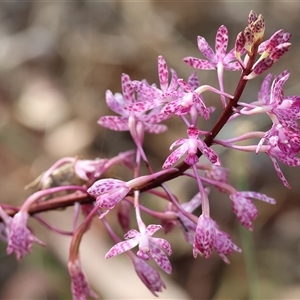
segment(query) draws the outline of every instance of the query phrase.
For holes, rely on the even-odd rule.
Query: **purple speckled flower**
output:
[[[197,257],[198,253],[202,253],[206,259],[207,258],[211,255],[214,246],[216,234],[216,230],[214,221],[208,216],[206,216],[202,214],[199,218],[195,234],[193,246],[193,254],[195,258]]]
[[[74,262],[70,261],[68,263],[68,267],[69,273],[71,277],[71,288],[73,299],[74,300],[86,300],[90,298],[91,297],[97,300],[98,296],[91,288],[90,288],[85,275],[82,270],[81,265],[79,258],[77,258]]]
[[[7,228],[9,233],[8,234],[8,239],[7,254],[15,253],[18,260],[19,260],[26,254],[31,252],[32,246],[34,242],[44,246],[44,243],[34,236],[31,231],[27,227],[27,222],[30,215],[26,212],[20,211],[15,214]]]
[[[231,237],[226,233],[220,230],[216,222],[215,222],[209,217],[202,214],[199,218],[195,234],[193,248],[193,252],[195,259],[199,253],[203,254],[206,259],[211,255],[213,249],[215,249],[223,260],[224,262],[229,263],[229,259],[225,256],[230,254],[234,251],[241,252],[241,249],[235,245],[232,241]]]
[[[249,75],[244,78],[251,79],[262,73],[271,67],[275,62],[281,58],[283,54],[287,52],[291,48],[291,43],[288,42],[291,36],[289,32],[285,33],[282,29],[276,32],[267,40],[263,42],[259,45],[258,52],[261,56],[260,58],[254,66],[252,71]]]
[[[234,251],[241,253],[242,251],[239,247],[234,244],[229,234],[219,229],[217,224],[215,222],[215,233],[214,248],[225,263],[230,263],[226,255],[229,255]]]
[[[177,93],[176,99],[171,101],[162,108],[161,114],[166,116],[170,116],[171,114],[182,115],[189,113],[192,107],[196,106],[200,116],[201,114],[206,120],[209,119],[209,115],[211,111],[206,106],[202,98],[199,93],[195,92],[193,88],[186,82],[182,79],[178,79],[179,84],[182,89],[179,91]]]
[[[263,143],[266,143],[270,148],[266,152],[272,160],[273,164],[278,176],[286,187],[291,188],[284,176],[276,160],[277,159],[283,163],[289,166],[293,167],[300,166],[300,159],[296,156],[300,150],[300,131],[297,129],[293,129],[283,126],[280,124],[274,124],[270,130],[266,132],[265,136],[259,143],[257,148],[258,152]]]
[[[252,202],[251,198],[257,199],[265,202],[271,204],[275,204],[276,202],[273,198],[269,197],[264,194],[259,193],[255,192],[247,191],[245,192],[237,192],[230,195],[231,202],[233,211],[243,226],[252,231],[253,230],[253,226],[252,222],[257,216],[258,212],[256,208]]]
[[[166,288],[165,284],[162,280],[158,272],[146,262],[142,259],[136,256],[132,259],[134,266],[135,270],[137,274],[142,281],[153,294],[153,295],[157,296],[156,292],[162,292],[163,288]]]
[[[102,179],[95,182],[87,191],[91,195],[96,197],[96,203],[99,208],[106,209],[107,211],[103,213],[100,217],[102,217],[108,213],[112,209],[125,197],[130,190],[130,187],[127,186],[126,182],[120,180],[107,178],[109,179]]]
[[[153,258],[158,265],[167,273],[170,274],[172,269],[170,262],[163,250],[165,250],[169,256],[172,254],[171,246],[167,241],[161,238],[155,238],[151,236],[158,230],[163,227],[159,225],[150,225],[144,230],[140,230],[143,232],[139,232],[133,229],[126,233],[124,237],[126,241],[120,242],[113,246],[107,253],[105,257],[108,258],[118,255],[133,248],[139,244],[139,250],[137,254],[141,259],[147,260]]]
[[[96,159],[94,160],[76,160],[74,164],[74,168],[76,173],[78,177],[86,181],[90,180],[91,179],[99,178],[101,175],[105,170],[105,165],[108,161],[108,159]]]
[[[146,113],[158,105],[152,98],[144,101],[137,101],[134,94],[135,90],[130,78],[127,74],[122,74],[122,83],[123,95],[117,92],[114,96],[110,90],[106,91],[106,101],[111,110],[112,110],[121,116],[103,116],[98,120],[98,124],[109,129],[119,131],[130,131],[133,136],[135,137],[136,127],[140,124],[144,131],[151,133],[161,133],[168,128],[164,125],[156,124],[167,118],[161,114],[160,116],[158,112],[152,113]]]
[[[290,73],[287,71],[283,71],[282,73],[275,77],[271,85],[272,74],[267,75],[262,84],[258,97],[259,101],[254,103],[259,105],[262,104],[261,108],[265,110],[274,122],[277,122],[283,125],[296,129],[299,127],[297,121],[300,117],[300,96],[284,96],[283,87],[284,83],[289,79]]]
[[[215,54],[213,50],[209,45],[204,37],[198,36],[198,47],[200,51],[207,59],[207,60],[197,58],[193,57],[188,57],[184,58],[184,62],[195,68],[200,69],[207,70],[211,70],[220,68],[233,71],[241,70],[241,66],[236,60],[234,53],[234,48],[228,53],[226,53],[227,48],[228,44],[228,29],[223,25],[219,27],[217,32],[215,46]]]
[[[187,131],[189,138],[187,139],[180,139],[176,141],[170,146],[170,151],[176,146],[180,146],[176,150],[171,153],[166,160],[163,165],[163,169],[169,168],[173,165],[186,153],[186,157],[184,160],[188,165],[192,165],[197,163],[199,159],[197,155],[198,148],[202,152],[204,156],[208,158],[211,163],[216,164],[220,164],[219,159],[216,153],[203,142],[198,136],[200,132],[196,127],[190,126]]]
[[[274,33],[269,39],[265,41],[260,44],[258,49],[258,53],[261,54],[261,58],[266,59],[264,58],[269,57],[272,61],[276,61],[287,51],[288,51],[291,45],[292,44],[287,41],[289,41],[291,37],[291,33],[286,32],[286,34],[283,29],[281,29]]]
[[[205,170],[204,172],[204,176],[207,178],[211,179],[220,183],[227,183],[228,181],[229,170],[221,166],[213,165],[207,165],[209,164],[201,166],[198,168]],[[225,189],[217,185],[215,185],[215,186],[218,190],[222,192],[226,191]]]

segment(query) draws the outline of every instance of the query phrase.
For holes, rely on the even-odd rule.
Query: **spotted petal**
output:
[[[228,44],[228,32],[227,28],[223,25],[221,25],[218,30],[216,35],[215,48],[218,59],[220,62],[225,57]]]
[[[161,229],[162,229],[162,226],[161,225],[151,224],[152,225],[148,225],[145,232],[146,235],[151,236],[156,232]]]
[[[161,248],[165,250],[169,256],[172,254],[172,249],[170,244],[169,243],[169,242],[164,239],[160,238],[156,238],[152,237],[151,240],[152,241],[156,244]]]
[[[212,70],[216,69],[216,64],[212,62],[206,60],[193,57],[185,57],[183,60],[184,62],[193,67],[197,69],[208,70]]]
[[[138,237],[124,241],[120,242],[115,245],[106,253],[105,258],[107,259],[125,252],[133,248],[138,245],[139,241]]]
[[[197,40],[198,47],[201,53],[208,59],[212,61],[214,61],[215,57],[214,51],[213,50],[209,45],[206,40],[206,39],[198,35]]]
[[[158,246],[154,243],[150,243],[150,253],[152,257],[161,269],[163,269],[166,273],[171,274],[172,270],[172,267],[170,262],[166,254],[161,250],[159,246]]]
[[[129,130],[128,123],[128,119],[127,117],[111,116],[103,116],[98,120],[98,124],[106,128],[117,131],[127,131]]]
[[[158,73],[159,77],[160,85],[162,91],[167,91],[168,85],[168,78],[169,74],[168,73],[168,69],[167,64],[165,60],[162,56],[159,56],[158,59]]]
[[[134,96],[134,89],[131,83],[131,80],[128,74],[123,73],[121,78],[122,90],[125,101],[126,99],[127,104],[132,103],[135,101]]]
[[[115,179],[107,178],[109,179],[101,179],[95,182],[87,191],[90,195],[97,196],[110,191],[121,188],[126,187],[126,183],[123,181]]]
[[[166,287],[160,276],[158,272],[146,263],[143,259],[136,257],[134,257],[133,261],[136,272],[142,281],[152,293],[156,296],[157,296],[156,292],[162,292],[162,289]]]
[[[170,167],[174,164],[186,153],[187,149],[187,144],[185,143],[170,154],[164,163],[162,167],[164,169],[166,169]]]

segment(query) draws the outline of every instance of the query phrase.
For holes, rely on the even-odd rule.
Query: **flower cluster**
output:
[[[246,28],[238,34],[233,48],[228,52],[228,29],[223,25],[217,30],[215,52],[203,37],[197,37],[198,48],[205,58],[187,57],[183,61],[195,69],[216,71],[219,84],[218,89],[207,84],[201,85],[194,71],[187,80],[180,78],[174,70],[168,68],[166,60],[162,56],[158,56],[158,85],[142,80],[132,80],[126,73],[121,76],[122,93],[106,92],[106,104],[117,115],[101,116],[97,124],[115,131],[129,131],[136,149],[121,153],[115,157],[90,160],[69,157],[60,160],[41,176],[38,185],[39,190],[28,198],[19,210],[8,205],[0,205],[1,228],[1,239],[8,243],[7,254],[15,253],[19,260],[30,251],[33,242],[41,243],[26,226],[30,214],[50,229],[60,233],[72,235],[70,251],[69,271],[72,279],[72,290],[74,299],[85,299],[96,296],[88,285],[79,260],[79,246],[82,236],[89,227],[92,219],[96,214],[103,223],[115,244],[107,253],[105,259],[124,253],[128,255],[140,279],[154,295],[166,287],[158,272],[148,265],[147,261],[152,260],[167,274],[173,272],[169,257],[172,253],[171,246],[165,238],[152,236],[162,228],[166,234],[178,225],[195,258],[199,255],[209,258],[214,250],[229,264],[228,254],[242,251],[233,241],[228,233],[224,232],[210,214],[210,190],[214,188],[227,195],[235,215],[243,226],[252,231],[258,211],[251,199],[257,199],[270,204],[276,204],[274,199],[258,192],[250,191],[237,191],[228,180],[229,171],[225,168],[213,147],[223,147],[239,151],[263,153],[269,156],[281,181],[286,187],[290,187],[279,166],[278,161],[289,166],[300,166],[300,160],[297,156],[300,150],[300,129],[297,122],[300,117],[300,96],[284,96],[283,87],[290,74],[286,70],[272,79],[272,74],[266,75],[256,100],[250,103],[241,102],[241,97],[246,84],[269,69],[290,47],[290,34],[280,30],[276,32],[268,39],[264,40],[265,23],[263,17],[251,11]],[[187,131],[187,136],[180,137],[170,145],[171,153],[162,164],[162,170],[154,171],[143,147],[145,133],[158,134],[169,130],[162,122],[172,117],[178,117]],[[39,203],[53,204],[52,198],[59,192],[68,193],[63,198],[54,198],[60,206],[74,204],[74,228],[70,234],[57,229],[37,215]],[[255,114],[268,114],[272,124],[268,130],[248,132],[225,140],[216,139],[219,132],[231,120]],[[196,181],[199,191],[191,200],[183,203],[164,183],[178,176],[188,176]],[[216,93],[220,98],[222,112],[211,130],[207,131],[199,129],[200,121],[207,120],[217,111],[205,98],[204,92]],[[116,164],[122,164],[132,171],[132,179],[128,181],[102,176]],[[164,211],[154,211],[141,204],[141,199],[147,192],[166,202]],[[234,96],[227,93],[224,86],[225,71],[239,72],[240,76]],[[108,224],[105,215],[117,211],[120,227],[125,231],[123,242]],[[142,217],[141,211],[153,217],[154,223],[147,226]],[[131,208],[135,211],[136,229],[131,228]],[[83,209],[84,221],[77,227],[79,208]],[[140,175],[142,163],[146,165],[149,174]],[[239,145],[240,141],[249,141],[248,145]],[[200,157],[206,158],[207,162],[201,162]],[[201,208],[201,212],[196,214],[196,208]],[[249,144],[256,138],[256,145]],[[137,245],[138,251],[133,252]]]

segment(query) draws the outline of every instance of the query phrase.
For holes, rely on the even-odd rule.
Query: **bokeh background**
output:
[[[123,72],[138,80],[145,78],[151,83],[157,82],[157,56],[162,54],[181,77],[186,79],[193,70],[182,62],[182,58],[188,56],[200,57],[196,42],[197,35],[205,36],[213,47],[216,31],[221,24],[227,25],[230,35],[230,47],[233,47],[235,35],[246,26],[248,13],[251,9],[263,14],[266,21],[266,38],[280,28],[292,33],[292,49],[271,69],[275,75],[288,68],[292,74],[285,86],[286,95],[299,94],[300,63],[299,56],[299,24],[300,2],[278,1],[178,1],[174,2],[117,1],[7,1],[0,3],[0,203],[21,204],[30,193],[23,188],[61,157],[79,155],[84,158],[110,157],[133,146],[127,133],[118,133],[101,128],[96,123],[100,116],[110,113],[105,104],[105,91],[121,92],[120,77]],[[230,233],[235,243],[243,248],[243,253],[230,256],[231,265],[226,266],[215,253],[209,260],[202,258],[193,259],[191,247],[185,243],[178,230],[169,236],[173,249],[172,263],[174,270],[172,276],[164,277],[168,289],[159,297],[167,299],[300,299],[300,200],[299,169],[281,166],[292,187],[291,191],[285,188],[277,177],[267,155],[244,155],[218,149],[224,165],[232,170],[230,180],[242,189],[259,191],[276,198],[279,203],[275,206],[255,202],[259,210],[254,232],[249,233],[241,228],[232,213],[228,198],[215,191],[211,193],[212,215],[223,230]],[[53,235],[33,221],[31,225],[39,237],[48,244],[46,248],[34,246],[32,253],[18,263],[13,256],[6,256],[4,243],[0,244],[0,299],[70,299],[70,282],[66,268],[70,238]],[[98,292],[101,299],[154,299],[138,278],[126,257],[117,257],[105,262],[104,254],[113,245],[99,221],[95,220],[92,228],[84,239],[81,249],[82,264],[94,290]],[[159,168],[168,154],[169,145],[175,140],[185,135],[185,129],[180,122],[172,120],[168,122],[171,130],[161,136],[146,136],[145,147],[154,167]],[[254,117],[228,125],[219,135],[229,137],[251,129],[267,130],[270,125],[268,118]],[[188,179],[181,178],[168,184],[184,202],[197,191]],[[44,214],[49,221],[66,229],[71,228],[72,210]],[[250,82],[241,101],[255,101],[262,77]],[[217,85],[215,72],[198,72],[202,84]],[[237,83],[238,74],[226,73],[226,90],[232,93]],[[209,129],[215,121],[214,117],[202,127]],[[217,104],[219,99],[207,94],[213,104]],[[117,224],[111,212],[111,225]]]

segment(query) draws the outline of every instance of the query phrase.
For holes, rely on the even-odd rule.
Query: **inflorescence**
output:
[[[219,86],[201,85],[195,72],[186,80],[179,78],[174,70],[168,68],[166,61],[162,56],[158,56],[158,68],[159,86],[143,81],[132,80],[126,73],[121,76],[122,93],[113,94],[109,89],[106,93],[106,103],[117,115],[101,117],[97,124],[115,131],[129,131],[136,147],[111,158],[88,160],[70,157],[63,158],[57,162],[39,178],[38,191],[34,193],[19,208],[6,204],[0,204],[0,237],[7,245],[7,254],[14,253],[19,260],[26,254],[31,252],[33,242],[44,245],[27,226],[28,217],[35,218],[54,232],[72,235],[68,267],[72,282],[73,299],[85,299],[98,296],[90,288],[80,265],[79,247],[82,237],[89,228],[94,215],[99,217],[115,244],[107,253],[105,259],[124,253],[130,258],[137,274],[150,291],[155,295],[166,287],[159,274],[147,261],[153,259],[160,268],[169,274],[173,271],[168,256],[172,255],[172,248],[167,240],[153,236],[159,229],[169,233],[176,225],[181,229],[185,239],[192,246],[194,258],[199,254],[208,259],[214,249],[225,262],[229,263],[227,256],[241,250],[210,216],[209,191],[213,187],[229,196],[234,214],[244,227],[253,231],[253,222],[259,213],[251,199],[256,199],[275,205],[275,199],[254,191],[237,191],[228,181],[228,169],[224,168],[218,155],[211,147],[215,145],[240,151],[256,153],[262,152],[269,156],[281,181],[286,187],[290,187],[279,166],[278,161],[292,167],[299,166],[300,133],[297,121],[300,117],[300,96],[284,96],[283,86],[290,74],[287,70],[274,77],[270,74],[264,79],[255,102],[246,103],[239,101],[247,82],[264,73],[289,50],[291,34],[280,30],[264,41],[265,23],[263,17],[251,11],[246,29],[238,34],[233,49],[227,52],[228,40],[228,29],[223,25],[217,30],[215,52],[203,37],[197,36],[198,47],[205,59],[186,57],[183,62],[198,70],[216,70]],[[187,129],[187,136],[174,141],[170,147],[171,153],[166,159],[159,171],[153,170],[143,147],[144,133],[159,134],[169,129],[162,122],[174,116],[178,116]],[[268,115],[273,123],[267,132],[253,131],[225,140],[217,139],[217,135],[223,127],[234,119],[259,113]],[[64,232],[47,223],[38,213],[68,206],[74,206],[74,224],[72,233]],[[165,183],[179,176],[187,176],[195,180],[199,191],[190,201],[182,203]],[[208,120],[216,110],[204,97],[204,91],[220,95],[222,111],[211,131],[203,131],[197,127],[200,119]],[[112,178],[103,178],[103,174],[119,163],[132,171],[132,179],[128,181]],[[141,196],[149,192],[166,203],[164,211],[155,211],[140,204]],[[225,90],[223,82],[225,70],[241,73],[234,95],[230,95]],[[119,223],[125,234],[122,241],[111,228],[105,216],[112,211],[117,212]],[[153,217],[155,224],[145,225],[140,211]],[[130,210],[134,208],[137,227],[133,230],[130,220]],[[239,145],[242,140],[250,142],[257,138],[258,144]],[[140,174],[143,163],[148,168],[148,175]],[[203,154],[210,163],[202,163],[198,160]],[[84,220],[79,225],[78,214],[84,214]],[[200,217],[192,213],[201,206]],[[65,179],[53,182],[53,178],[59,179],[62,172]],[[59,192],[68,192],[63,197]],[[137,246],[138,252],[132,251]]]

